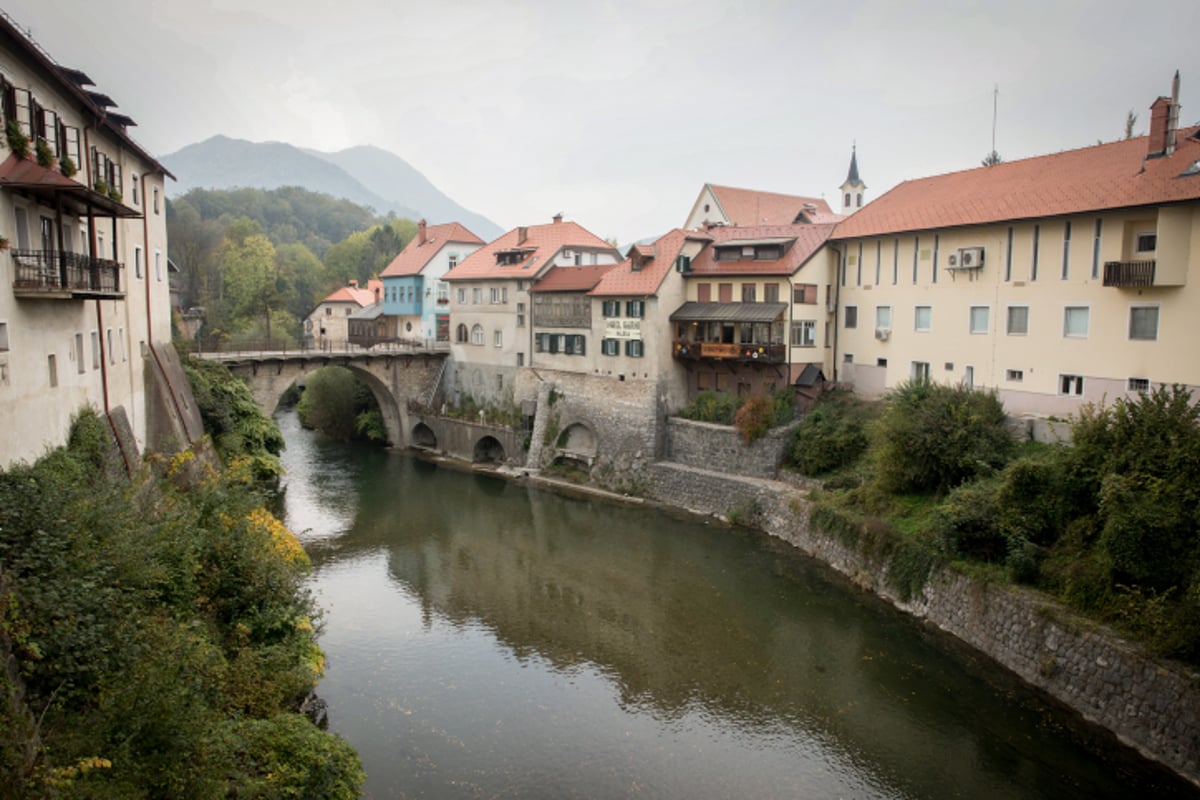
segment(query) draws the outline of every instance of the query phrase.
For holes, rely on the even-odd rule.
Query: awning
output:
[[[0,164],[0,188],[22,191],[51,207],[57,207],[57,200],[61,197],[64,211],[77,216],[87,216],[90,210],[93,214],[106,217],[141,218],[141,213],[61,174],[57,169],[46,169],[31,159],[25,159],[12,154]]]
[[[786,303],[710,303],[688,302],[670,315],[670,321],[709,321],[759,323],[770,323],[780,320],[787,308]]]

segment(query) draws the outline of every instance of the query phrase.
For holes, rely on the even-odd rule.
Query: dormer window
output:
[[[533,251],[532,249],[516,249],[512,250],[504,250],[496,252],[496,262],[498,266],[511,266],[518,265],[525,261]]]
[[[766,245],[764,246],[757,246],[754,250],[754,260],[775,260],[781,257],[783,249],[781,245]]]

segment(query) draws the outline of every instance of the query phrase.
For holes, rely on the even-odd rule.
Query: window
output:
[[[626,301],[626,316],[633,318],[640,318],[644,316],[644,301],[636,300]]]
[[[1005,372],[1006,381],[1011,382],[1023,382],[1023,370],[1009,369]]]
[[[325,309],[326,316],[328,316],[332,315],[332,310],[333,310],[331,306],[326,306]]]
[[[1038,274],[1038,268],[1040,244],[1040,225],[1035,225],[1033,231],[1030,277],[1030,281],[1036,281]]]
[[[962,383],[965,388],[970,389],[974,389],[974,366],[969,365],[964,368],[964,375]]]
[[[476,287],[472,289],[472,303],[477,305],[482,304],[483,300],[483,291],[481,287]]]
[[[517,354],[517,367],[523,367],[525,362],[524,361],[524,357],[525,355],[522,351]]]
[[[135,277],[140,280],[143,276],[142,255],[142,248],[139,246],[135,246],[134,253]]]
[[[1156,251],[1156,233],[1148,232],[1137,233],[1136,240],[1136,252],[1140,254],[1152,252]]]
[[[779,303],[779,284],[775,283],[768,283],[764,285],[764,302],[773,303]]]
[[[457,266],[458,260],[458,254],[448,254],[448,270],[452,270]]]
[[[1088,334],[1089,322],[1089,308],[1085,306],[1067,306],[1064,310],[1064,319],[1063,336],[1074,338],[1086,338]]]
[[[852,353],[844,353],[843,358],[843,363],[848,364],[854,364],[854,357]]]
[[[1009,306],[1007,310],[1006,331],[1007,335],[1024,335],[1028,334],[1028,318],[1029,310],[1028,306]]]
[[[643,342],[640,340],[628,340],[626,343],[626,355],[630,357],[642,358],[644,353]]]
[[[1060,381],[1059,393],[1065,395],[1074,395],[1079,396],[1083,395],[1084,377],[1077,375],[1073,375],[1061,374]]]
[[[521,328],[525,326],[525,303],[519,302],[517,305],[517,327]]]
[[[466,343],[469,339],[469,333],[466,325],[460,323],[456,329],[456,341],[460,343]]]
[[[705,282],[697,284],[697,302],[708,303],[712,301],[712,284]]]
[[[110,365],[115,365],[115,354],[113,330],[109,327],[106,331],[108,357]]]
[[[602,339],[602,344],[601,351],[604,356],[614,356],[619,355],[620,349],[620,343],[618,339]]]
[[[862,192],[856,194],[856,207],[862,207]]]
[[[856,269],[856,286],[862,286],[862,272],[863,250],[863,245],[861,241],[858,244],[858,251],[855,259]]]
[[[9,349],[9,341],[8,322],[0,322],[0,352],[7,352]]]
[[[752,303],[756,302],[756,284],[742,284],[742,303]]]
[[[493,333],[493,343],[495,347],[503,347],[503,339],[502,330],[495,330]]]
[[[987,306],[971,306],[969,312],[969,329],[971,334],[986,334],[989,329],[989,324],[990,308]]]
[[[470,338],[473,345],[484,345],[484,330],[481,324],[475,324],[471,330]]]
[[[817,285],[813,284],[796,284],[793,289],[793,302],[799,304],[817,304]],[[829,290],[827,287],[827,295]]]
[[[163,280],[162,259],[162,255],[161,251],[156,250],[155,255],[155,266],[156,280],[160,282]]]
[[[844,307],[844,327],[847,329],[853,329],[857,327],[857,307],[849,305]]]
[[[914,310],[914,329],[917,331],[931,331],[931,317],[932,311],[930,306],[916,306]]]
[[[718,300],[722,303],[731,303],[732,301],[733,283],[720,283],[718,286]]]
[[[153,191],[153,210],[156,215],[160,214],[159,213],[159,190],[156,186]]]
[[[500,304],[500,291],[498,287],[491,287],[489,296],[491,304]]]
[[[1010,281],[1012,274],[1012,253],[1014,230],[1012,226],[1008,226],[1007,233],[1006,260],[1005,265],[1004,281]]]
[[[101,360],[101,345],[99,331],[91,331],[92,359],[93,369],[95,370],[100,368]]]
[[[791,341],[791,345],[797,347],[815,347],[815,321],[809,320],[800,320],[792,322]]]
[[[604,317],[619,317],[620,315],[621,306],[620,301],[614,300],[607,300],[602,302],[602,313]]]
[[[51,388],[58,386],[58,380],[56,362],[56,354],[49,354],[47,358],[49,378],[49,384]]]
[[[74,337],[74,357],[77,367],[77,372],[82,375],[85,372],[86,368],[84,357],[84,342],[82,333],[76,333]]]
[[[1066,281],[1069,277],[1069,269],[1070,247],[1072,225],[1068,219],[1065,223],[1064,230],[1062,265],[1061,278]]]
[[[437,300],[440,303],[447,303],[449,298],[448,294],[449,290],[448,284],[444,281],[438,280],[436,284]]]
[[[1094,236],[1092,258],[1091,278],[1096,279],[1100,278],[1100,259],[1102,239],[1102,218],[1096,218],[1094,225]]]
[[[844,198],[844,207],[851,207],[851,193],[845,193]]]
[[[879,357],[876,361],[876,366],[879,367],[886,368],[888,364],[887,358]]]
[[[912,275],[912,282],[914,286],[918,283],[919,242],[919,236],[915,236],[913,244]]]
[[[914,383],[928,383],[930,380],[930,365],[928,362],[915,361],[911,362],[910,377]]]
[[[1158,328],[1159,308],[1155,306],[1135,306],[1130,309],[1129,336],[1130,340],[1153,341],[1158,339]]]
[[[466,295],[466,289],[461,287],[457,289],[457,303],[464,306],[467,302]]]
[[[878,329],[890,329],[892,324],[892,310],[891,306],[876,306],[875,311],[875,327]]]
[[[135,206],[140,204],[138,176],[136,173],[131,173],[132,193],[132,201]]]
[[[125,332],[123,327],[118,329],[117,342],[120,355],[120,360],[124,363],[127,359],[125,341]]]
[[[1130,377],[1127,381],[1127,391],[1132,392],[1148,392],[1151,384],[1147,378]]]

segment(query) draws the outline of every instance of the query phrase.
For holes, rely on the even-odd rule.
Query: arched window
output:
[[[481,324],[475,324],[471,330],[471,343],[475,345],[484,345],[484,330]]]
[[[857,193],[856,198],[856,207],[861,207],[862,205],[862,193]]]
[[[848,208],[851,204],[851,194],[846,192],[844,200],[844,205]]]
[[[457,326],[456,333],[456,341],[460,343],[466,343],[469,338],[468,329],[466,325],[461,323]]]

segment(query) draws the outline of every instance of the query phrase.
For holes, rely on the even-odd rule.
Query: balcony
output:
[[[1156,260],[1145,260],[1143,261],[1105,262],[1104,266],[1103,285],[1114,287],[1149,287],[1154,285]]]
[[[743,363],[757,363],[778,364],[787,363],[787,346],[782,344],[750,343],[736,344],[730,343],[675,341],[673,348],[674,359],[682,361],[722,360]]]
[[[122,298],[124,294],[120,281],[121,263],[113,260],[99,259],[77,253],[40,250],[11,250],[15,266],[14,295],[18,297],[44,299]]]

